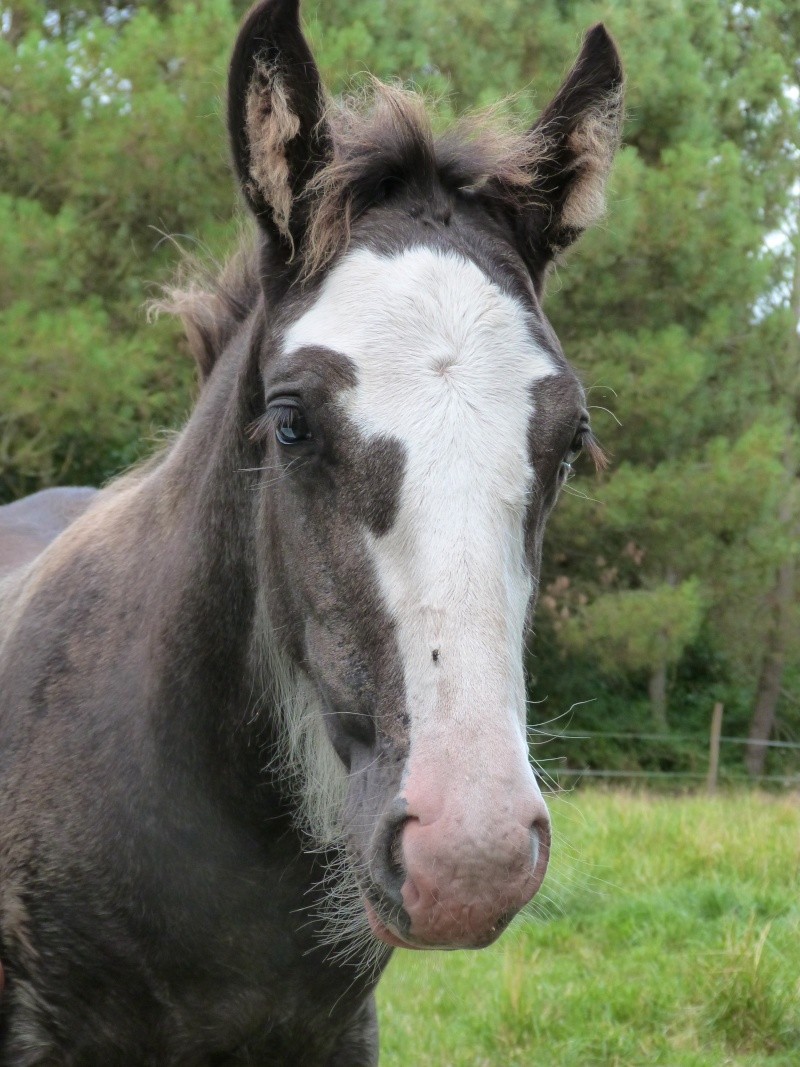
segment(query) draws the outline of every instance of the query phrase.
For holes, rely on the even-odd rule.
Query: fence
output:
[[[557,789],[561,786],[561,779],[579,780],[584,779],[629,780],[654,781],[660,779],[667,780],[705,782],[709,792],[715,791],[720,780],[719,759],[721,745],[746,745],[777,749],[800,750],[800,742],[773,740],[754,740],[749,738],[722,735],[721,730],[723,709],[720,703],[714,709],[709,740],[708,769],[703,772],[683,771],[637,770],[558,767],[555,761],[539,774],[544,784]],[[610,732],[585,730],[578,733],[564,733],[541,732],[550,740],[587,740],[594,738],[659,742],[697,741],[696,735],[626,732]],[[800,788],[800,773],[759,775],[737,774],[726,772],[724,778],[726,784],[773,784]]]

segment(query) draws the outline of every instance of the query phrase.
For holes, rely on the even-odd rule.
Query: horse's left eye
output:
[[[573,464],[577,459],[581,452],[583,447],[583,439],[584,433],[582,429],[574,436],[569,449],[561,464],[560,472],[560,476],[563,481],[569,480],[573,473]]]
[[[304,413],[298,405],[281,405],[275,407],[275,434],[277,442],[285,447],[311,440],[312,436]]]
[[[579,431],[572,440],[569,450],[565,458],[564,462],[571,466],[578,457],[583,449],[584,431]]]

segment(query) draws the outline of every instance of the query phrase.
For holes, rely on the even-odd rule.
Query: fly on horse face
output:
[[[213,284],[172,292],[167,301],[183,318],[205,382],[184,431],[160,455],[95,494],[44,493],[0,511],[0,804],[0,1066],[5,1067],[239,1066],[368,1067],[378,1060],[373,990],[393,948],[477,948],[492,942],[541,885],[550,852],[549,818],[528,759],[523,648],[535,598],[544,525],[577,451],[595,451],[581,387],[539,305],[549,264],[602,212],[604,185],[620,133],[622,73],[617,51],[602,25],[591,30],[561,89],[531,129],[513,136],[474,119],[435,137],[417,96],[380,85],[360,104],[330,102],[300,28],[297,0],[267,0],[249,12],[235,46],[229,76],[228,116],[234,163],[257,233]]]

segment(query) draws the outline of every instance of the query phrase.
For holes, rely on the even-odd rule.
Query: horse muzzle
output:
[[[399,799],[378,826],[373,841],[371,873],[375,890],[368,904],[367,913],[374,936],[396,947],[445,949],[485,947],[498,938],[514,916],[534,896],[543,882],[550,853],[550,823],[545,806],[536,786],[525,796],[476,813],[475,806],[460,801],[443,806],[418,804],[412,808],[407,795]]]

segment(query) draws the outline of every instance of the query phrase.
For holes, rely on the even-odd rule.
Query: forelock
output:
[[[424,96],[414,91],[373,80],[362,94],[329,101],[325,118],[332,132],[333,156],[308,184],[304,194],[309,200],[309,227],[301,248],[295,250],[301,276],[306,282],[321,274],[333,259],[348,249],[353,224],[399,188],[418,193],[421,202],[441,191],[477,196],[496,207],[518,210],[535,202],[538,175],[548,159],[548,141],[540,130],[515,131],[504,121],[501,105],[463,117],[442,135],[435,134]],[[177,283],[164,287],[161,298],[149,304],[151,313],[167,312],[181,318],[191,351],[204,379],[258,301],[261,291],[261,245],[249,224],[234,254],[224,266],[207,265],[196,255],[185,255]]]
[[[326,119],[332,132],[333,156],[308,184],[305,195],[309,198],[310,226],[303,248],[299,250],[302,276],[312,278],[349,244],[352,225],[369,209],[379,204],[398,187],[429,195],[439,189],[449,192],[476,193],[517,208],[532,201],[538,165],[546,159],[547,143],[539,130],[515,131],[504,124],[498,106],[462,118],[444,134],[436,136],[424,98],[417,92],[373,80],[363,95],[330,102]]]

